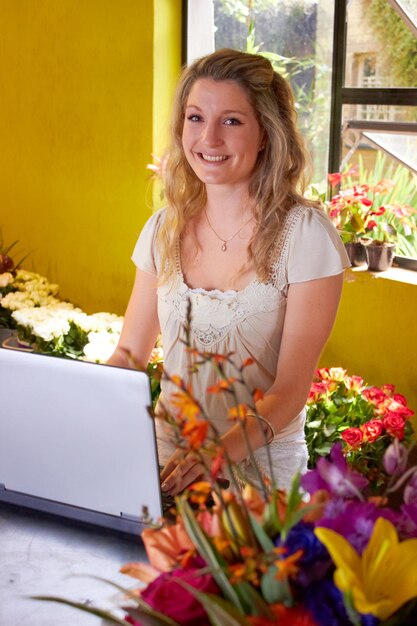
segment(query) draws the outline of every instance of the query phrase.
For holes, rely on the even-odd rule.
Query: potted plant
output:
[[[364,183],[355,185],[342,190],[325,204],[328,215],[338,230],[347,250],[350,259],[353,266],[368,264],[368,269],[372,271],[385,271],[391,266],[394,256],[397,241],[413,234],[416,230],[416,224],[413,216],[417,211],[409,205],[392,202],[383,204],[383,195],[390,197],[395,184],[392,180],[382,179],[375,186]],[[339,184],[344,176],[351,176],[355,172],[351,169],[345,174],[329,174],[329,181],[333,184]]]

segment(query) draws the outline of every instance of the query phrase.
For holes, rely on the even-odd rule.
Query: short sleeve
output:
[[[346,268],[350,266],[350,262],[343,244],[337,231],[325,213],[319,209],[305,207],[293,228],[290,239],[287,266],[287,279],[289,284],[307,281],[339,274]]]
[[[135,265],[142,270],[153,274],[157,274],[157,264],[156,235],[161,222],[164,210],[162,209],[151,216],[145,224],[140,234],[131,257]]]

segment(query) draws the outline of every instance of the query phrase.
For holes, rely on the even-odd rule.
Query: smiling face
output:
[[[248,185],[260,151],[264,133],[257,120],[255,112],[244,89],[236,82],[231,80],[216,81],[207,77],[196,81],[192,87],[186,103],[182,139],[182,144],[186,158],[197,177],[207,185]]]

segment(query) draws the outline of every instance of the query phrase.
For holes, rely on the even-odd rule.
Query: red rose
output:
[[[381,420],[377,419],[373,419],[366,423],[362,427],[365,440],[370,443],[374,442],[383,432],[384,429]]]
[[[383,419],[383,424],[387,432],[390,436],[395,437],[401,441],[404,437],[404,426],[405,422],[404,417],[400,414],[396,412],[389,412]]]
[[[219,589],[211,574],[198,574],[199,569],[191,567],[187,569],[178,568],[172,571],[163,573],[145,588],[140,596],[154,609],[169,617],[183,626],[210,626],[210,622],[204,609],[199,601],[175,581],[175,578],[180,579],[197,589],[201,591],[218,595]]]
[[[386,395],[383,390],[377,387],[371,387],[363,390],[362,395],[369,401],[376,405],[380,404],[386,400]]]
[[[359,428],[346,428],[341,434],[342,439],[352,448],[356,448],[360,446],[364,439],[363,431]]]

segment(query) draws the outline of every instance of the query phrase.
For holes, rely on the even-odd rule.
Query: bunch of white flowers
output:
[[[105,330],[97,332],[93,331],[88,334],[88,342],[85,346],[83,360],[99,363],[105,363],[110,358],[116,347],[119,338],[119,334],[112,332],[108,332]]]
[[[57,301],[48,305],[39,307],[27,307],[16,310],[11,314],[17,325],[19,334],[27,339],[30,338],[33,340],[39,339],[48,342],[58,339],[69,332],[70,328],[70,322],[74,315],[81,309],[75,309],[71,303],[61,301],[53,299]]]
[[[55,297],[59,290],[59,286],[55,284],[51,284],[46,278],[38,274],[24,270],[17,270],[15,277],[10,273],[4,273],[0,275],[0,287],[11,287],[13,290],[1,297],[1,307],[10,311],[15,311],[32,307],[38,307],[49,306],[61,302]]]

